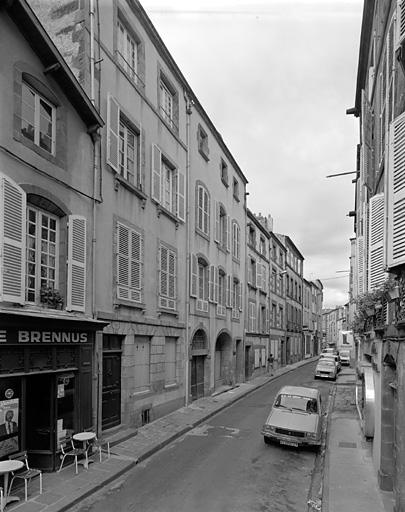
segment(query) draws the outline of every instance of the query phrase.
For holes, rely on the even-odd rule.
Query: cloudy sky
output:
[[[359,137],[358,119],[345,114],[354,104],[363,0],[140,0],[143,6],[177,64],[238,163],[248,180],[248,208],[255,213],[274,217],[274,231],[289,235],[305,258],[303,275],[308,279],[321,279],[324,286],[324,307],[334,307],[348,301],[348,273],[342,272],[349,269],[350,240],[354,235],[352,218],[346,215],[354,208],[354,174],[326,179],[328,175],[355,171],[357,145]]]

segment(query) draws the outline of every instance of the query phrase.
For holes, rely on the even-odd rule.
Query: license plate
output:
[[[287,441],[280,441],[280,444],[296,447],[298,447],[298,443]]]

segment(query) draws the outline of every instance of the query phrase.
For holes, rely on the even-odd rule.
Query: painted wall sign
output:
[[[0,330],[0,345],[4,343],[6,344],[10,343],[15,344],[15,343],[22,344],[80,344],[89,342],[91,338],[87,332],[54,331],[22,330],[14,331],[16,330]]]

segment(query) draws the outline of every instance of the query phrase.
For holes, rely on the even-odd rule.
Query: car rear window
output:
[[[322,359],[324,360],[320,361],[320,364],[324,366],[330,366],[334,367],[335,365],[334,361],[330,360]]]

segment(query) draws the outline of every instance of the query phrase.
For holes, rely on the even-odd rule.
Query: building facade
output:
[[[18,427],[18,433],[3,435],[0,439],[0,458],[7,458],[10,453],[27,450],[34,466],[51,471],[59,466],[59,442],[70,432],[77,432],[92,424],[93,381],[97,374],[96,355],[96,335],[109,323],[95,319],[93,313],[94,299],[92,281],[96,248],[92,243],[95,226],[94,208],[101,198],[93,180],[96,174],[95,148],[103,121],[28,5],[22,1],[0,3],[1,70],[8,70],[0,74],[0,109],[2,116],[0,131],[0,359],[0,423],[7,410],[11,409]]]

